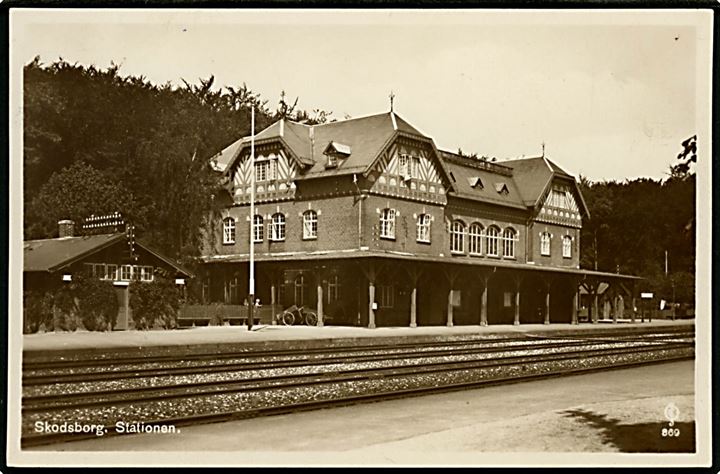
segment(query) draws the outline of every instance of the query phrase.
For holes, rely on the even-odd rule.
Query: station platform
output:
[[[521,338],[524,333],[550,335],[563,335],[613,331],[628,332],[664,328],[694,327],[694,320],[657,320],[633,323],[629,321],[605,321],[596,323],[566,324],[543,324],[472,326],[383,327],[371,329],[362,327],[328,326],[321,327],[257,325],[249,332],[245,326],[211,326],[172,330],[97,332],[78,331],[74,332],[57,332],[23,335],[23,349],[25,353],[56,351],[86,351],[116,349],[159,349],[163,347],[184,348],[203,347],[205,352],[226,350],[235,347],[254,347],[258,349],[275,348],[295,348],[325,345],[357,345],[388,344],[395,340],[399,342],[462,338],[492,338],[516,335]]]

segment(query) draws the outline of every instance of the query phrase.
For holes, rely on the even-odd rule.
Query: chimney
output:
[[[71,220],[67,220],[62,220],[58,221],[59,235],[60,238],[67,237],[74,237],[74,227],[75,223]]]

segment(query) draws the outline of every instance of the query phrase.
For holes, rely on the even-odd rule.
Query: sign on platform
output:
[[[648,293],[641,293],[641,298],[644,299],[652,299],[654,295],[650,292],[646,292]]]

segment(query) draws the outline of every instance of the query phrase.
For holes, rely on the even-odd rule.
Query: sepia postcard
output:
[[[708,467],[712,464],[710,251],[711,241],[711,110],[713,10],[289,9],[70,9],[9,8],[10,163],[7,465],[17,467],[265,466]]]

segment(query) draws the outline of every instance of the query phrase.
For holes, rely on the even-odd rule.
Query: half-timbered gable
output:
[[[430,143],[421,141],[405,136],[398,136],[395,140],[379,157],[367,175],[373,183],[370,192],[384,195],[388,195],[406,199],[442,204],[447,202],[446,195],[449,182],[434,149]]]

